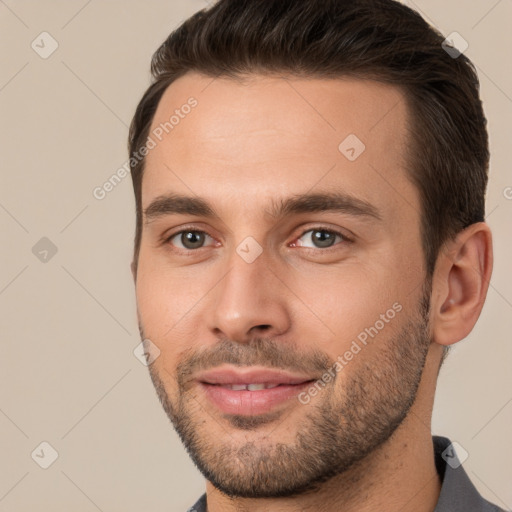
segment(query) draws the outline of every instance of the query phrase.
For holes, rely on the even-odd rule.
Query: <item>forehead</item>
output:
[[[407,127],[408,111],[404,95],[399,88],[374,81],[349,78],[326,79],[249,75],[242,82],[228,78],[214,78],[191,72],[172,83],[161,98],[149,132],[156,144],[147,156],[142,189],[143,208],[157,196],[175,192],[201,196],[212,202],[223,201],[243,205],[246,211],[267,198],[283,197],[304,192],[315,187],[324,190],[335,189],[357,196],[374,204],[396,209],[418,205],[418,195],[406,175],[405,149],[408,139]]]

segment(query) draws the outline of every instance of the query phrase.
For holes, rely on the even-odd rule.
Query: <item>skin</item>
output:
[[[216,473],[206,483],[209,512],[228,511],[434,511],[442,485],[435,470],[430,422],[442,348],[463,339],[474,327],[483,306],[492,269],[491,232],[485,223],[472,224],[440,251],[430,287],[425,287],[426,270],[421,246],[419,194],[405,173],[409,115],[403,93],[396,87],[365,80],[251,76],[246,83],[188,73],[169,86],[156,111],[152,129],[162,123],[192,95],[199,103],[147,156],[142,192],[143,211],[158,197],[174,192],[206,200],[220,216],[216,219],[188,214],[172,214],[149,219],[144,223],[137,269],[132,263],[141,335],[159,348],[161,354],[149,367],[160,400],[196,463]],[[191,361],[238,361],[264,368],[279,355],[284,360],[313,370],[315,360],[333,361],[349,349],[352,341],[397,302],[403,309],[306,405],[292,400],[252,424],[237,416],[226,417],[208,401],[193,379]],[[335,191],[353,195],[378,209],[380,220],[336,212],[302,213],[280,218],[269,214],[270,201],[303,193]],[[282,469],[275,445],[282,444],[299,460],[319,464],[327,447],[318,425],[334,427],[333,451],[343,472],[307,488],[275,497],[279,484],[285,485],[287,468],[292,482],[309,474],[288,464]],[[179,235],[166,242],[161,240],[186,228],[208,233],[201,249],[185,249]],[[352,163],[337,148],[349,134],[355,134],[367,147]],[[311,230],[320,228],[344,233],[328,250],[312,243]],[[257,241],[263,252],[249,264],[235,250],[248,235]],[[311,445],[302,453],[297,445],[300,435]],[[251,483],[255,496],[244,495],[240,486]],[[239,496],[229,494],[229,486],[239,485]],[[421,310],[422,298],[431,304],[428,312]],[[375,418],[382,418],[383,427],[375,427]],[[216,453],[230,456],[217,461]]]

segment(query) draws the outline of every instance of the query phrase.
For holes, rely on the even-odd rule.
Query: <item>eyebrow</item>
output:
[[[349,194],[337,192],[313,193],[300,194],[285,198],[273,200],[269,208],[265,209],[265,213],[272,217],[281,218],[295,214],[308,213],[333,212],[343,213],[368,219],[382,220],[382,216],[377,208],[369,202]],[[158,218],[175,214],[182,214],[220,219],[220,217],[212,206],[206,201],[200,198],[171,193],[154,199],[144,211],[145,222],[147,223]]]

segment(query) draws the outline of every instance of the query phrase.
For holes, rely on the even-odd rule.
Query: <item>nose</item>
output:
[[[228,263],[227,272],[215,288],[212,297],[212,318],[211,329],[216,336],[221,335],[235,341],[243,343],[248,341],[256,336],[275,337],[284,333],[290,328],[290,317],[286,302],[287,298],[286,288],[277,276],[276,270],[270,268],[269,260],[263,253],[250,264],[235,252]]]

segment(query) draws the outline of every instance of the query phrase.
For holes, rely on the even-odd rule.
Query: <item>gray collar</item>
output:
[[[439,436],[433,436],[434,450],[437,471],[440,477],[442,484],[440,495],[434,512],[493,512],[504,511],[486,500],[481,496],[469,478],[458,458],[455,450],[450,446],[452,443],[448,438]]]

